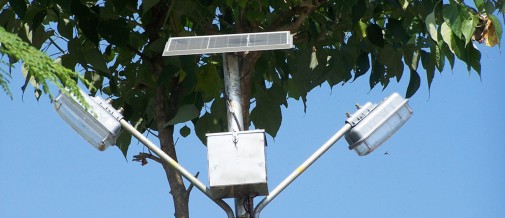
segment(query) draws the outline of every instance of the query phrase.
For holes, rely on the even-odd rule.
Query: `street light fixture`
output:
[[[259,218],[261,210],[265,207],[279,194],[340,139],[344,136],[350,145],[350,149],[354,150],[361,156],[368,154],[381,145],[390,137],[410,118],[412,111],[407,103],[409,99],[403,99],[398,93],[394,93],[379,103],[375,105],[369,102],[362,106],[358,106],[358,111],[352,115],[348,115],[345,125],[298,167],[276,187],[254,208],[253,215],[255,218]]]
[[[91,144],[98,149],[102,151],[114,144],[122,128],[129,132],[145,146],[154,153],[166,164],[170,166],[179,172],[191,183],[224,210],[229,218],[234,218],[233,211],[227,203],[220,199],[213,199],[210,190],[192,174],[184,168],[176,161],[164,152],[124,119],[120,112],[112,107],[109,101],[98,96],[94,97],[89,96],[80,89],[80,92],[88,106],[87,108],[77,100],[76,96],[69,96],[64,93],[60,93],[54,101],[54,106],[58,114],[78,133]]]
[[[413,111],[408,104],[408,100],[402,98],[398,93],[394,93],[378,104],[373,104],[369,102],[362,106],[357,105],[358,111],[351,116],[345,122],[351,124],[352,128],[346,135],[345,138],[349,145],[349,149],[354,150],[358,155],[363,156],[370,153],[381,145],[395,133],[411,116]]]
[[[370,153],[385,142],[389,138],[412,116],[412,110],[408,104],[408,99],[403,99],[399,94],[394,93],[378,104],[373,104],[369,102],[362,106],[358,106],[358,111],[352,115],[348,115],[345,125],[274,189],[254,209],[252,215],[258,218],[262,209],[309,167],[344,135],[349,144],[349,148],[356,151],[358,155],[362,156]],[[126,121],[118,110],[114,109],[109,101],[105,100],[98,96],[90,97],[80,90],[81,94],[88,105],[87,109],[75,96],[71,96],[61,93],[55,100],[54,105],[57,112],[71,127],[96,148],[102,151],[114,144],[120,133],[122,127],[128,131],[149,149],[157,155],[167,164],[174,168],[224,210],[229,218],[234,217],[234,213],[227,203],[220,199],[216,199],[211,190],[149,140]]]
[[[78,102],[75,96],[69,96],[61,93],[54,101],[54,105],[55,109],[62,119],[68,124],[88,142],[102,152],[110,146],[115,144],[116,140],[119,135],[121,129],[121,125],[119,121],[123,116],[106,101],[102,98],[98,96],[93,97],[89,96],[80,90],[81,94],[88,105],[88,109]]]

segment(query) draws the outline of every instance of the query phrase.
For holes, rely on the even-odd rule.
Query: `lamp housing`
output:
[[[394,93],[378,104],[373,104],[369,102],[362,106],[358,106],[358,111],[352,115],[345,121],[353,127],[345,136],[346,141],[350,144],[349,149],[353,150],[360,156],[367,155],[380,146],[395,133],[398,129],[402,127],[406,121],[410,118],[413,112],[408,103],[408,99],[403,99],[398,93]]]
[[[54,101],[54,107],[59,116],[87,141],[102,152],[110,146],[115,144],[116,140],[120,133],[121,127],[120,121],[123,117],[120,112],[114,109],[109,103],[99,96],[92,97],[80,90],[81,94],[88,105],[88,109],[79,102],[76,97],[72,95],[70,96],[62,92],[56,98]]]

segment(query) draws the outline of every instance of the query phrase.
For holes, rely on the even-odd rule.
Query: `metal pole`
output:
[[[253,212],[254,218],[259,218],[261,210],[266,206],[281,192],[292,182],[308,168],[334,144],[352,128],[350,124],[347,123],[335,134],[325,143],[294,171],[279,184],[276,188],[271,191],[269,195],[264,198],[255,208]]]
[[[240,83],[239,64],[239,60],[237,56],[233,54],[223,53],[224,79],[227,104],[227,108],[228,128],[229,131],[240,131],[244,130],[243,118],[242,109],[241,90]]]
[[[123,128],[128,131],[143,144],[150,150],[152,151],[164,161],[164,162],[178,171],[189,181],[196,187],[217,204],[224,210],[229,218],[234,218],[234,214],[232,209],[227,203],[222,200],[216,200],[212,198],[210,191],[205,185],[174,160],[148,139],[141,133],[125,120],[121,118],[120,122]]]
[[[241,93],[240,82],[239,63],[239,59],[236,55],[229,53],[223,53],[223,65],[224,73],[225,93],[227,108],[228,127],[228,131],[233,132],[244,130],[242,107]],[[235,213],[237,218],[245,218],[249,217],[249,214],[244,206],[243,202],[247,199],[244,198],[234,198],[235,208]],[[249,208],[250,212],[254,208]],[[249,205],[253,205],[251,201]]]

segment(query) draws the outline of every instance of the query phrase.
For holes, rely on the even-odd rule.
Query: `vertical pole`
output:
[[[240,81],[239,64],[239,60],[237,56],[233,54],[224,53],[223,55],[224,75],[224,79],[227,104],[227,113],[228,127],[228,131],[240,131],[244,129],[243,121],[241,96]]]
[[[228,131],[233,132],[244,130],[242,108],[240,83],[239,62],[239,58],[235,54],[229,53],[223,53],[223,60],[224,78],[227,109]],[[237,218],[248,218],[249,216],[248,212],[244,207],[244,202],[247,197],[245,198],[235,198],[235,214]],[[248,211],[252,211],[253,208],[249,208]],[[248,205],[253,205],[251,201]]]

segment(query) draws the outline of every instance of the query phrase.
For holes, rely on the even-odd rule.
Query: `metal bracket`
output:
[[[361,106],[357,104],[356,105],[356,106],[358,110],[353,114],[349,116],[348,117],[345,122],[349,124],[353,127],[355,126],[369,114],[377,105],[378,104],[373,104],[369,102],[368,101],[365,105]]]
[[[105,100],[99,96],[92,97],[90,96],[93,100],[103,108],[117,120],[120,121],[122,118],[123,120],[123,115],[111,105],[112,101],[112,99],[109,99]]]

